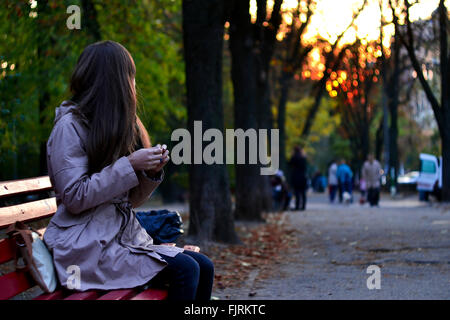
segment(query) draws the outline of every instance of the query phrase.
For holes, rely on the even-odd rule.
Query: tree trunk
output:
[[[188,120],[188,128],[193,138],[193,127],[194,121],[202,121],[203,131],[214,127],[224,132],[224,124],[222,102],[222,57],[224,26],[224,10],[225,2],[221,0],[202,0],[192,1],[184,0],[183,5],[183,34],[186,77]],[[189,169],[190,197],[189,235],[197,238],[201,241],[209,241],[214,240],[231,243],[237,243],[238,239],[234,229],[234,224],[231,207],[231,198],[227,173],[225,164],[192,164]]]
[[[422,66],[418,60],[415,52],[414,33],[412,27],[412,23],[409,16],[409,10],[411,6],[410,2],[405,2],[406,10],[406,24],[407,40],[401,34],[400,40],[407,50],[410,60],[424,91],[427,98],[431,105],[438,127],[441,139],[443,163],[442,164],[442,200],[446,202],[450,202],[450,153],[449,149],[450,145],[450,108],[449,93],[450,85],[449,80],[450,66],[449,62],[450,58],[448,50],[448,12],[444,0],[440,0],[438,9],[439,11],[439,31],[440,53],[441,89],[441,95],[440,100],[435,96],[431,87],[424,77],[422,70]]]
[[[450,54],[448,50],[448,12],[444,0],[440,0],[439,5],[440,53],[441,79],[441,107],[443,112],[441,112],[444,118],[444,123],[441,134],[442,152],[443,161],[442,166],[442,192],[441,196],[443,201],[450,202],[450,83],[449,79],[450,75]]]
[[[398,112],[400,69],[400,55],[399,30],[397,18],[394,18],[395,33],[394,42],[392,46],[393,60],[393,69],[390,77],[389,86],[387,89],[388,97],[388,106],[390,114],[389,143],[389,167],[390,187],[397,187],[398,165],[398,142],[397,144],[398,136]]]
[[[286,120],[286,109],[288,98],[288,93],[291,79],[291,75],[283,72],[281,79],[281,89],[279,102],[278,107],[278,117],[277,121],[278,125],[280,142],[279,143],[280,167],[285,173],[287,169],[286,150],[286,126],[285,128]]]
[[[309,110],[305,121],[305,124],[302,130],[301,137],[305,140],[308,136],[314,123],[315,117],[319,109],[322,97],[325,92],[325,85],[328,78],[329,77],[324,75],[317,85],[317,88],[313,105],[312,106]]]
[[[390,179],[390,187],[397,187],[398,165],[398,147],[397,143],[398,135],[398,104],[393,103],[389,107],[390,113],[390,117],[389,140],[389,172],[388,172]],[[398,97],[398,89],[397,92],[392,93]]]
[[[230,26],[230,48],[232,60],[231,72],[234,91],[234,118],[235,128],[240,128],[244,130],[251,129],[258,129],[257,103],[256,99],[257,95],[257,90],[255,78],[256,68],[253,47],[253,40],[252,26],[249,11],[249,1],[236,1],[231,13]],[[235,164],[236,176],[236,202],[235,215],[237,219],[246,220],[261,220],[262,206],[260,195],[260,166],[257,164],[250,164]],[[248,163],[248,151],[249,149],[247,144],[246,151],[246,160]]]
[[[272,121],[270,95],[270,88],[268,78],[268,65],[263,65],[256,68],[258,70],[256,82],[257,86],[256,102],[258,119],[258,128],[270,130],[273,126]],[[260,179],[258,195],[260,199],[261,207],[261,211],[269,211],[272,206],[272,191],[269,176],[258,174],[259,179]],[[270,146],[269,140],[266,146]],[[267,147],[266,151],[269,151],[269,147]],[[260,169],[263,165],[259,164]],[[267,137],[271,137],[269,133]]]
[[[96,42],[101,40],[101,36],[100,27],[98,23],[97,16],[97,12],[95,8],[92,0],[82,0],[82,6],[83,10],[82,17],[82,25],[86,28],[87,32],[93,39]]]
[[[281,19],[280,13],[281,1],[279,0],[275,1],[270,23],[272,24],[273,28],[267,28],[263,26],[262,22],[266,14],[266,0],[262,0],[258,2],[259,7],[257,11],[261,11],[260,17],[255,26],[257,33],[261,37],[257,43],[259,43],[259,49],[255,55],[256,61],[255,75],[256,87],[256,102],[258,119],[258,129],[273,129],[273,120],[271,108],[271,87],[269,82],[270,62],[273,55],[276,36]],[[258,194],[260,199],[262,212],[271,210],[272,204],[272,190],[269,176],[263,175],[259,175],[260,181],[260,190]],[[267,140],[267,145],[270,145]]]
[[[47,154],[46,145],[47,137],[44,137],[45,110],[48,106],[49,98],[49,90],[47,85],[49,81],[48,76],[48,70],[43,69],[44,62],[39,63],[39,78],[40,86],[38,102],[39,112],[40,142],[39,167],[39,175],[47,175]],[[37,24],[38,27],[36,41],[37,39],[37,61],[43,61],[46,57],[47,51],[51,46],[50,39],[47,35],[48,30],[42,30],[42,26],[48,25],[42,21],[48,19],[49,9],[48,0],[38,1],[37,10],[38,15]]]
[[[375,158],[381,162],[382,153],[383,145],[383,134],[384,130],[383,125],[384,119],[385,118],[381,117],[380,122],[377,129],[376,133],[375,142]]]
[[[362,165],[367,158],[369,153],[370,153],[370,138],[369,129],[370,125],[368,121],[366,119],[365,124],[361,129],[361,142],[360,151],[361,149],[360,162],[361,166],[359,167],[362,167]]]
[[[45,119],[45,110],[48,106],[49,98],[48,89],[44,86],[44,87],[39,95],[39,101],[38,99],[39,107],[39,123],[41,130],[41,134],[43,134],[43,131]],[[47,149],[46,144],[47,141],[43,136],[40,143],[40,147],[39,170],[39,175],[43,176],[48,174],[47,161]],[[41,83],[47,83],[46,81]]]
[[[450,180],[450,127],[449,122],[445,125],[445,131],[441,133],[442,157],[442,188],[441,197],[442,201],[450,202],[450,184],[448,183]],[[446,120],[450,121],[450,119]]]
[[[308,112],[305,122],[305,124],[302,130],[301,136],[304,140],[307,138],[313,125],[316,115],[320,107],[321,100],[325,91],[325,86],[332,72],[328,72],[329,69],[336,70],[339,66],[345,52],[345,47],[341,48],[337,56],[334,54],[334,50],[339,40],[332,46],[332,50],[326,55],[325,69],[323,77],[319,81],[316,85],[315,99],[313,105]],[[341,34],[340,38],[344,34]]]

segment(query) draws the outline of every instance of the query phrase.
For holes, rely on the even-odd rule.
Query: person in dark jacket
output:
[[[305,210],[306,206],[307,176],[306,178],[307,165],[307,161],[302,149],[297,146],[294,150],[293,154],[289,162],[291,169],[291,184],[294,191],[295,199],[295,210]],[[302,199],[302,203],[300,208],[300,198]]]

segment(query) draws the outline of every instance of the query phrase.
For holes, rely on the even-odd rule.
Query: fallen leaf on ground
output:
[[[290,228],[288,219],[283,216],[283,213],[271,213],[265,215],[265,223],[241,227],[236,228],[239,237],[243,243],[242,245],[233,245],[213,244],[205,249],[205,253],[211,258],[215,266],[215,279],[214,286],[219,289],[224,289],[228,287],[239,287],[246,283],[249,275],[253,270],[257,269],[258,273],[255,280],[260,279],[265,279],[271,277],[275,273],[274,265],[280,264],[285,258],[283,254],[290,248],[297,247],[297,238],[295,235],[296,230]]]

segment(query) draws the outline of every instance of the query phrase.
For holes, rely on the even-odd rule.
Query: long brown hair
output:
[[[136,115],[137,100],[134,82],[136,71],[134,62],[129,52],[121,44],[111,41],[102,41],[87,46],[80,56],[71,78],[70,88],[73,94],[72,100],[78,105],[73,112],[82,116],[88,120],[90,129],[88,135],[86,149],[89,161],[89,173],[97,172],[121,157],[130,154],[138,148],[151,146],[148,134],[142,123]]]

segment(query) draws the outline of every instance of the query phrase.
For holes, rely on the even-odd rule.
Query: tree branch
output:
[[[409,10],[411,6],[407,1],[405,1],[406,9],[406,18],[407,34],[409,42],[405,40],[404,36],[399,32],[399,39],[406,49],[410,58],[413,67],[417,74],[419,80],[432,107],[432,109],[440,131],[444,129],[444,121],[441,107],[431,88],[429,84],[424,77],[421,66],[416,55],[414,47],[414,35],[412,29],[409,13]]]

